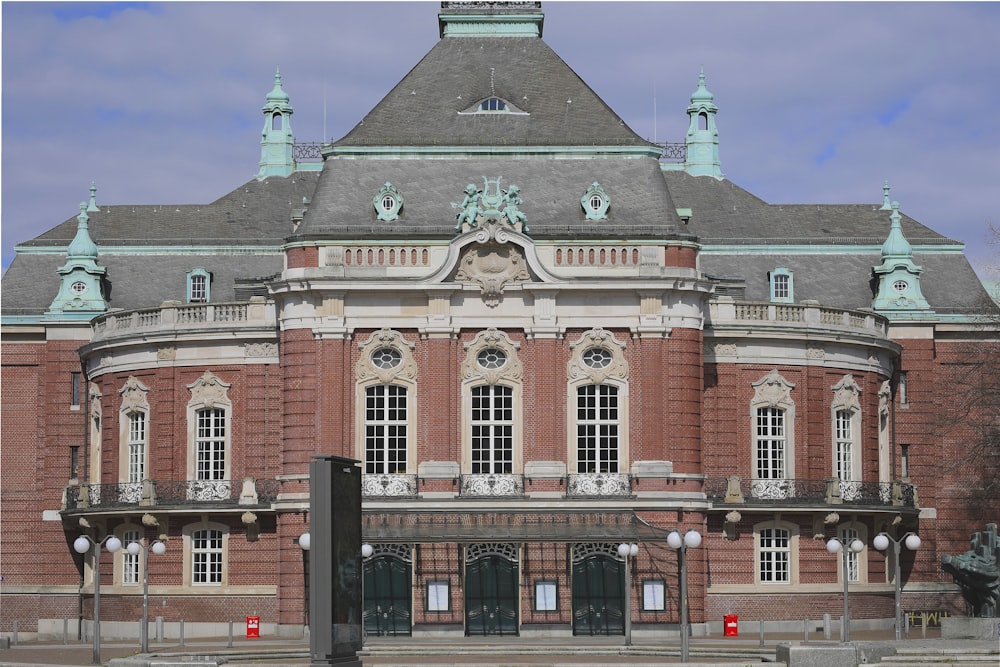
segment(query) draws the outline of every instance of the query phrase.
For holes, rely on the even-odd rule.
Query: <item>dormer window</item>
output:
[[[480,111],[489,112],[499,112],[506,111],[506,105],[504,101],[494,96],[483,101],[480,105]]]
[[[210,298],[211,274],[203,268],[197,268],[187,273],[187,302],[192,303],[207,303]]]
[[[779,302],[792,303],[794,299],[792,273],[785,268],[780,267],[769,273],[770,291],[770,300],[773,302]]]
[[[472,114],[503,114],[528,115],[527,112],[520,109],[506,100],[495,96],[490,96],[459,112],[461,115]]]

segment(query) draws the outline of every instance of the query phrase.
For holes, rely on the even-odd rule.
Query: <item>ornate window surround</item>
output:
[[[150,477],[149,465],[150,461],[150,407],[148,396],[150,389],[140,381],[133,376],[129,376],[122,387],[118,392],[121,398],[121,406],[119,410],[119,461],[118,479],[124,483],[129,481],[130,463],[129,441],[131,414],[142,414],[144,425],[144,459],[143,463],[144,479]]]
[[[752,479],[757,479],[757,455],[758,443],[756,422],[758,408],[778,408],[784,412],[785,441],[785,479],[795,479],[795,440],[794,436],[795,404],[790,393],[795,386],[780,375],[777,369],[773,369],[770,373],[751,385],[756,390],[750,402],[750,412],[752,441],[751,458]]]
[[[512,439],[513,454],[512,469],[514,474],[521,474],[523,470],[523,365],[518,356],[519,344],[511,340],[506,332],[491,327],[476,334],[472,341],[465,344],[465,356],[461,366],[462,389],[461,393],[462,437],[461,469],[464,475],[472,472],[471,452],[472,448],[472,432],[470,416],[472,412],[472,388],[481,385],[501,385],[511,388],[514,419]],[[506,362],[500,368],[482,368],[477,359],[481,352],[492,348],[500,349],[506,356]]]
[[[840,410],[850,413],[851,459],[852,480],[841,481],[862,481],[862,464],[860,436],[862,432],[862,411],[859,398],[862,390],[857,384],[851,374],[847,374],[836,384],[831,387],[834,395],[831,405],[832,476],[839,478],[838,471],[837,414]]]
[[[577,413],[577,391],[582,386],[607,384],[618,388],[619,433],[618,440],[619,472],[626,472],[630,460],[629,439],[629,368],[624,353],[627,344],[618,340],[610,330],[595,328],[585,332],[574,342],[570,343],[570,358],[567,364],[566,422],[568,469],[576,472],[578,464]],[[595,348],[607,351],[611,356],[611,363],[601,369],[588,366],[584,361],[584,353]]]
[[[366,401],[366,389],[376,385],[398,385],[406,388],[407,432],[406,456],[407,460],[407,470],[416,470],[415,435],[417,431],[417,366],[413,353],[416,344],[409,341],[398,331],[385,327],[374,332],[363,342],[359,345],[359,356],[355,366],[355,446],[356,458],[364,463],[366,459],[365,437],[366,425],[365,411]],[[373,354],[384,347],[394,350],[400,354],[401,362],[392,368],[385,368],[376,364],[373,359]]]
[[[186,387],[192,394],[186,408],[187,430],[187,480],[197,480],[197,442],[198,414],[199,410],[216,408],[223,409],[225,414],[225,458],[223,479],[232,480],[232,457],[231,453],[232,437],[232,404],[227,394],[232,385],[225,382],[208,369],[200,378]]]

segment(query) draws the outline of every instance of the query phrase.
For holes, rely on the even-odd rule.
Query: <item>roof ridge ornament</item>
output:
[[[892,210],[892,206],[890,202],[890,189],[887,179],[883,186],[883,202],[880,210]]]

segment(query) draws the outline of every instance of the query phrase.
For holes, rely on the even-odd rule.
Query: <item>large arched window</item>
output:
[[[833,430],[833,475],[839,480],[841,495],[844,499],[855,498],[860,492],[860,482],[863,478],[861,467],[861,446],[859,440],[861,429],[861,414],[860,397],[861,389],[854,380],[852,375],[848,374],[832,388],[834,395],[831,407]]]
[[[628,464],[627,435],[628,365],[624,356],[625,344],[617,340],[611,331],[596,328],[586,332],[570,345],[571,355],[567,367],[569,409],[567,410],[570,469],[579,474],[603,473],[614,474],[626,469]]]
[[[776,369],[752,385],[756,393],[751,401],[753,445],[753,474],[752,495],[757,498],[776,499],[788,497],[792,488],[787,480],[794,479],[794,403],[791,398],[791,391],[795,386],[782,377]]]
[[[481,332],[465,346],[466,352],[462,367],[463,391],[463,452],[462,471],[468,474],[520,474],[522,465],[521,454],[521,389],[522,365],[517,356],[517,346],[504,332],[492,328]]]
[[[131,375],[119,391],[121,406],[119,413],[120,426],[119,433],[119,480],[129,487],[123,490],[133,502],[138,502],[142,482],[149,477],[148,429],[150,408],[148,398],[149,388]]]
[[[417,367],[413,355],[414,343],[407,341],[399,331],[384,328],[373,333],[359,347],[359,356],[355,369],[357,411],[357,453],[364,462],[364,475],[394,475],[415,472],[415,466],[412,460],[414,444]],[[396,486],[375,485],[384,489],[396,489]]]
[[[620,453],[619,448],[619,428],[620,416],[618,391],[617,387],[606,384],[596,385],[590,384],[577,387],[577,473],[592,473],[596,472],[613,473],[619,472]]]
[[[232,437],[232,405],[228,397],[229,383],[224,382],[210,371],[206,371],[198,380],[188,386],[192,396],[187,405],[188,431],[188,479],[197,482],[189,487],[189,497],[198,500],[211,500],[228,498],[231,494],[232,462],[230,452]]]

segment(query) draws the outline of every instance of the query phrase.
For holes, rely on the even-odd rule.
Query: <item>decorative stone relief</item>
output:
[[[157,347],[157,360],[162,361],[173,361],[176,357],[176,348],[171,345],[165,345]]]
[[[518,345],[511,340],[506,333],[491,327],[487,330],[479,332],[474,339],[465,345],[466,355],[461,368],[463,382],[484,382],[493,386],[502,380],[514,383],[520,383],[523,372],[523,365],[517,357]]]
[[[412,352],[415,345],[404,338],[400,332],[386,327],[374,332],[359,346],[360,355],[355,368],[356,379],[360,382],[376,379],[382,384],[388,384],[401,380],[414,381],[417,376],[417,366]]]
[[[90,408],[90,416],[92,420],[100,420],[102,412],[102,407],[101,400],[103,396],[98,385],[91,381],[88,385],[88,392]]]
[[[492,308],[499,304],[505,286],[512,283],[531,280],[527,269],[525,259],[517,246],[499,244],[491,241],[479,246],[468,247],[461,258],[455,280],[462,282],[471,282],[479,285],[484,303]]]
[[[815,347],[812,346],[808,347],[807,346],[806,355],[808,359],[820,360],[824,359],[826,354],[824,349],[820,347]]]
[[[736,356],[737,352],[737,345],[734,343],[716,343],[714,346],[714,352],[716,356]]]
[[[119,391],[121,398],[121,411],[125,414],[136,411],[148,412],[149,408],[148,398],[149,388],[132,376],[129,376],[124,385]]]
[[[261,343],[246,343],[244,346],[244,353],[245,357],[252,357],[256,358],[265,357],[275,357],[278,353],[278,347],[277,343],[269,342]]]
[[[226,383],[207,369],[204,374],[193,383],[187,386],[192,395],[189,405],[196,405],[209,408],[230,406],[227,394],[231,384]]]
[[[879,414],[882,415],[888,414],[892,395],[890,380],[885,380],[881,386],[878,394],[879,400]]]
[[[627,382],[629,370],[624,354],[626,344],[616,339],[611,331],[595,328],[586,332],[576,341],[570,344],[571,357],[567,365],[567,375],[570,382],[582,380],[589,384],[602,384],[609,378]]]
[[[777,369],[773,369],[767,376],[752,384],[755,390],[755,395],[751,402],[752,407],[776,407],[787,409],[795,406],[790,393],[795,385],[789,382],[778,373]]]
[[[853,413],[861,411],[859,397],[862,390],[856,383],[851,374],[846,374],[842,380],[832,387],[834,394],[832,405],[832,410],[847,410]]]

